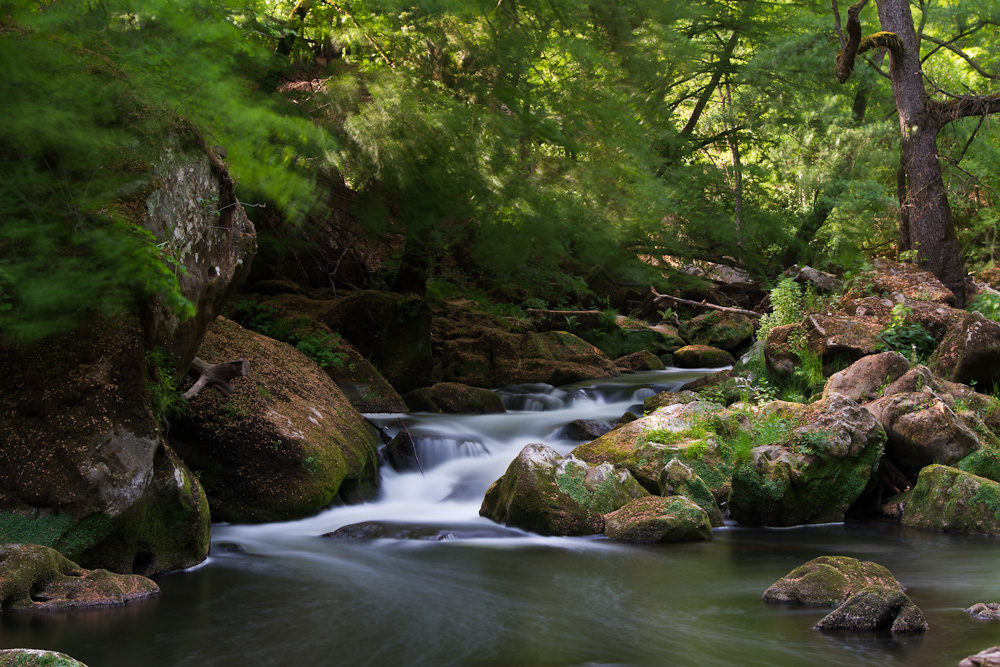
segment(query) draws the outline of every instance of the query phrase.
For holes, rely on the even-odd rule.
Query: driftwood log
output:
[[[224,396],[229,396],[234,390],[228,382],[236,377],[247,375],[249,368],[249,363],[247,359],[242,359],[216,364],[210,364],[201,359],[196,357],[188,370],[188,374],[197,377],[196,382],[183,394],[183,398],[189,400],[207,387],[214,389]]]
[[[651,285],[650,289],[654,297],[654,302],[659,303],[662,301],[667,301],[695,308],[699,308],[735,314],[738,314],[757,319],[761,318],[762,314],[757,312],[738,308],[728,307],[708,303],[704,300],[700,302],[658,293]]]

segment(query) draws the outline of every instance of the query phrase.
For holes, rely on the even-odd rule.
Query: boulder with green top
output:
[[[671,497],[648,496],[634,500],[616,511],[606,514],[604,518],[604,532],[609,539],[644,543],[668,543],[701,541],[710,540],[712,536],[711,522],[705,511],[694,501],[684,496],[676,495]]]
[[[888,590],[878,587],[866,587],[857,591],[839,607],[818,622],[813,628],[824,631],[890,631],[895,634],[919,633],[927,630],[928,626],[921,611],[902,590]]]
[[[904,525],[933,530],[977,534],[1000,535],[1000,483],[951,467],[936,464],[928,466],[921,471],[904,510],[902,521]]]
[[[881,424],[866,410],[850,399],[834,393],[825,400],[803,409],[797,415],[798,425],[780,442],[754,447],[749,458],[735,467],[728,507],[733,518],[746,525],[781,526],[841,521],[849,508],[868,488],[876,474],[883,454],[885,434]]]
[[[874,587],[889,590],[902,590],[901,586],[888,569],[876,563],[845,556],[819,556],[794,569],[769,587],[761,598],[768,603],[835,606],[843,603],[855,592],[867,587]]]
[[[619,358],[614,361],[614,365],[619,369],[623,371],[665,370],[665,364],[654,354],[646,350],[642,350]]]
[[[154,596],[160,592],[155,582],[140,575],[115,574],[103,569],[88,570],[67,559],[54,549],[34,544],[2,544],[0,548],[0,611],[41,611],[123,605],[129,602]]]
[[[725,366],[730,366],[735,363],[735,359],[729,352],[715,347],[704,345],[688,345],[673,352],[674,364],[680,368],[717,368]]]
[[[500,479],[493,483],[485,495],[479,514],[500,523],[545,535],[583,535],[599,533],[604,529],[603,515],[618,509],[632,500],[648,494],[626,470],[613,468],[609,463],[591,466],[573,456],[562,457],[550,447],[538,443],[525,446]]]
[[[682,338],[693,345],[706,345],[729,351],[735,350],[749,343],[753,335],[754,329],[752,320],[745,315],[718,311],[714,311],[701,314],[683,323],[679,332]]]
[[[88,667],[84,664],[65,654],[59,652],[40,649],[17,648],[13,649],[0,649],[0,667]]]
[[[683,496],[689,499],[703,509],[708,516],[713,527],[723,526],[724,522],[722,514],[711,490],[690,466],[677,459],[672,459],[665,465],[660,477],[660,495],[665,497],[670,496]]]
[[[334,502],[358,502],[373,496],[379,484],[377,451],[380,441],[375,430],[313,361],[294,348],[219,318],[206,335],[198,356],[210,362],[222,361],[238,355],[249,359],[249,373],[232,381],[233,394],[226,397],[214,392],[202,392],[190,400],[186,414],[172,423],[171,438],[181,456],[199,475],[209,497],[213,518],[220,521],[251,522],[291,520],[312,514]]]

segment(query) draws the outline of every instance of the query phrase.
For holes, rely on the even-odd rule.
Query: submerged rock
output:
[[[480,539],[524,537],[524,532],[493,524],[425,524],[413,525],[393,522],[369,521],[345,526],[323,535],[324,538],[352,541],[367,541],[383,539],[433,541],[444,541],[456,539]]]
[[[1000,620],[1000,603],[976,603],[964,611],[972,617],[981,620]]]
[[[604,516],[605,534],[609,539],[645,543],[688,542],[710,540],[712,535],[711,523],[708,514],[697,504],[689,498],[677,495],[668,497],[646,496],[635,500],[619,509]]]
[[[1000,667],[1000,646],[994,646],[979,653],[964,659],[959,663],[958,667]]]
[[[569,440],[590,441],[599,437],[607,433],[612,429],[611,425],[606,422],[598,420],[578,419],[570,422],[556,431],[555,437]]]
[[[902,520],[903,525],[940,531],[952,531],[964,533],[1000,535],[1000,483],[954,468],[941,465],[929,465],[921,471],[905,509]]]
[[[139,575],[115,574],[102,569],[89,570],[81,568],[54,549],[34,544],[0,544],[0,611],[35,611],[120,605],[159,594],[159,589],[155,582]]]
[[[634,499],[648,494],[626,470],[617,469],[609,464],[590,466],[572,455],[563,458],[550,447],[538,443],[525,446],[500,479],[493,483],[486,494],[479,514],[497,522],[546,535],[582,535],[600,533],[604,526],[604,514],[614,511]]]
[[[84,664],[65,654],[58,652],[38,649],[17,648],[13,649],[0,649],[0,667],[88,667]]]

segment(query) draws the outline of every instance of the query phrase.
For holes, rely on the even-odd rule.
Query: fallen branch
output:
[[[234,390],[228,382],[236,377],[245,376],[249,369],[249,362],[245,359],[238,359],[233,361],[216,364],[210,364],[196,357],[187,374],[197,376],[197,380],[188,391],[183,394],[184,399],[189,400],[207,387],[214,389],[224,396],[229,396]]]
[[[758,319],[762,317],[762,314],[757,312],[738,308],[726,307],[714,304],[708,303],[704,300],[700,302],[680,298],[668,295],[658,293],[653,287],[649,287],[654,297],[654,302],[659,302],[663,300],[668,300],[678,304],[696,308],[700,308],[742,315]]]

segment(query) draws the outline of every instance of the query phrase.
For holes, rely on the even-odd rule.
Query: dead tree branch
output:
[[[233,361],[216,364],[210,364],[201,359],[195,357],[187,374],[198,377],[196,382],[183,394],[183,398],[189,400],[207,387],[214,389],[224,396],[229,396],[234,390],[228,382],[237,377],[246,375],[249,369],[249,362],[245,359],[238,359]]]
[[[708,303],[704,300],[700,302],[680,298],[668,295],[658,293],[653,287],[649,287],[654,297],[654,302],[658,303],[665,300],[682,305],[697,308],[712,310],[734,314],[738,314],[757,319],[761,318],[762,314],[757,312],[738,308],[726,307],[714,304]]]

